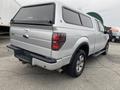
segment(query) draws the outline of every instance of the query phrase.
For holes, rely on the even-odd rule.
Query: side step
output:
[[[104,50],[101,51],[94,54],[92,55],[95,57],[99,56],[100,55],[106,51]]]

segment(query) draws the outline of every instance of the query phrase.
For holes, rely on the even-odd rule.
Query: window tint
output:
[[[15,16],[14,20],[16,23],[20,23],[35,24],[46,24],[50,22],[50,21],[54,23],[54,14],[55,10],[54,12],[55,5],[53,4],[44,4],[46,5],[41,5],[33,6],[25,7],[21,8],[17,15]]]
[[[63,17],[64,21],[68,23],[77,25],[81,25],[81,23],[80,18],[78,13],[73,11],[66,8],[63,8]]]
[[[83,26],[91,28],[93,28],[93,26],[91,18],[88,17],[82,14],[80,14],[80,15],[82,22]]]

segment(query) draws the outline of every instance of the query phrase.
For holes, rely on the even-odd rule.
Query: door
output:
[[[107,39],[108,38],[106,34],[104,34],[104,26],[101,24],[102,23],[96,20],[96,30],[97,28],[96,34],[96,38],[95,51],[99,51],[103,49],[104,49],[105,45],[106,45]]]

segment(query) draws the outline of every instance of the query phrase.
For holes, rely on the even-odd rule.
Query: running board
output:
[[[96,57],[100,55],[106,51],[104,50],[101,51],[96,53],[92,56]]]

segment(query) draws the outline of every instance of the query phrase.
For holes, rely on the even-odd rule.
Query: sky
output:
[[[120,0],[57,0],[61,2],[62,2],[71,6],[79,9],[83,11],[84,12],[92,12],[90,11],[94,12],[93,11],[98,13],[103,17],[105,25],[108,26],[112,26],[117,27],[119,26],[120,28]],[[22,2],[27,1],[25,0],[16,0],[19,1],[24,1]],[[37,1],[39,0],[35,0]],[[27,0],[28,1],[30,0]]]
[[[105,25],[108,26],[113,26],[117,27],[115,26],[119,27],[118,26],[120,27],[120,0],[57,0],[62,2],[68,4],[75,7],[76,8],[80,9],[85,12],[88,12],[93,11],[98,13],[103,17]]]

